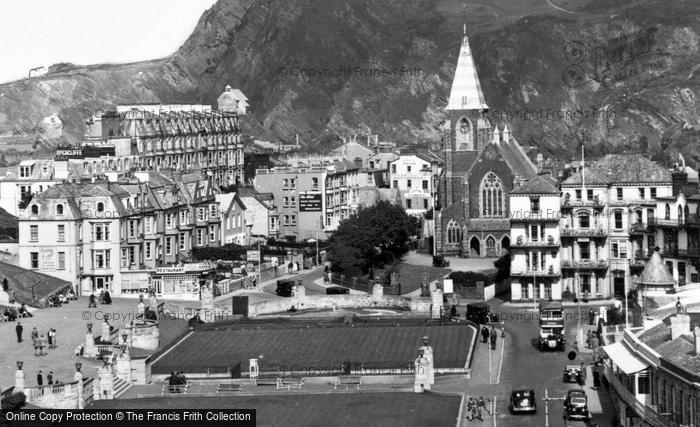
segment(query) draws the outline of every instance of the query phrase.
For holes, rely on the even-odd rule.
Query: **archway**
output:
[[[507,253],[510,247],[510,240],[509,236],[504,236],[501,241],[501,254],[503,255]]]
[[[481,249],[479,240],[475,235],[470,241],[470,251],[471,255],[481,256],[480,250]]]
[[[486,256],[490,257],[494,257],[497,253],[496,242],[493,236],[488,236],[485,242],[486,244]]]

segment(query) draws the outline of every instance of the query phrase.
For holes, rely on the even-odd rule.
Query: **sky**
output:
[[[60,62],[69,62],[80,65],[129,62],[159,58],[171,54],[187,39],[203,12],[212,6],[215,0],[0,0],[0,83],[26,77],[32,68],[51,65]]]

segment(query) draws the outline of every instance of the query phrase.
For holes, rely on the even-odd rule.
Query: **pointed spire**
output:
[[[452,85],[449,100],[445,111],[464,110],[488,110],[482,90],[466,32],[466,19],[465,17],[463,39]]]
[[[492,143],[497,145],[498,144],[500,143],[501,135],[500,131],[498,127],[499,126],[495,126],[494,130],[492,134]]]
[[[502,133],[503,137],[503,142],[504,142],[508,143],[510,140],[510,131],[506,123],[504,126],[504,128]]]
[[[464,2],[463,9],[463,37],[465,37],[467,36],[466,27],[466,2]]]

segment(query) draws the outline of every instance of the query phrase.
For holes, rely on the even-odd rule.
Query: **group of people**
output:
[[[111,304],[112,302],[111,297],[109,291],[102,290],[100,294],[99,299],[100,304]],[[96,308],[97,306],[97,302],[95,294],[94,293],[90,295],[89,300],[88,308]]]
[[[177,385],[185,385],[187,384],[187,380],[183,373],[181,372],[171,372],[171,375],[166,379],[168,379],[168,383],[170,386]]]
[[[33,327],[31,334],[34,350],[34,356],[44,356],[48,354],[44,348],[53,349],[57,348],[56,331],[53,327],[48,330],[46,335],[42,334],[40,335],[36,327]],[[22,342],[23,327],[20,322],[18,322],[16,328],[18,343]]]
[[[46,375],[47,385],[61,385],[61,383],[59,380],[55,380],[54,382],[53,371],[51,371]],[[37,375],[37,385],[41,388],[44,384],[42,371],[40,369]]]
[[[52,295],[47,301],[49,307],[58,307],[63,304],[67,304],[71,300],[76,300],[77,298],[71,289],[68,289],[63,292],[56,294]]]
[[[471,396],[467,404],[467,420],[472,421],[476,418],[483,422],[482,410],[484,410],[490,414],[490,412],[486,406],[485,400],[482,395],[477,399]]]
[[[496,331],[495,327],[492,326],[490,330],[487,326],[483,326],[481,333],[482,339],[482,343],[487,343],[490,339],[491,349],[495,351],[497,340],[498,334]],[[505,338],[505,331],[506,330],[502,329],[501,336],[503,338]]]

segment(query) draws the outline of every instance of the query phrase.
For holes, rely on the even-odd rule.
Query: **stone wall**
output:
[[[311,295],[300,297],[294,297],[272,300],[260,301],[249,306],[249,316],[254,317],[258,315],[288,311],[293,306],[298,310],[308,309],[331,308],[357,308],[366,307],[389,308],[402,308],[409,309],[413,311],[425,311],[426,313],[430,311],[430,304],[429,300],[426,309],[426,304],[413,304],[412,299],[396,296],[389,296],[385,295],[378,299],[373,299],[372,294],[364,295],[359,295],[348,294],[344,295]]]

